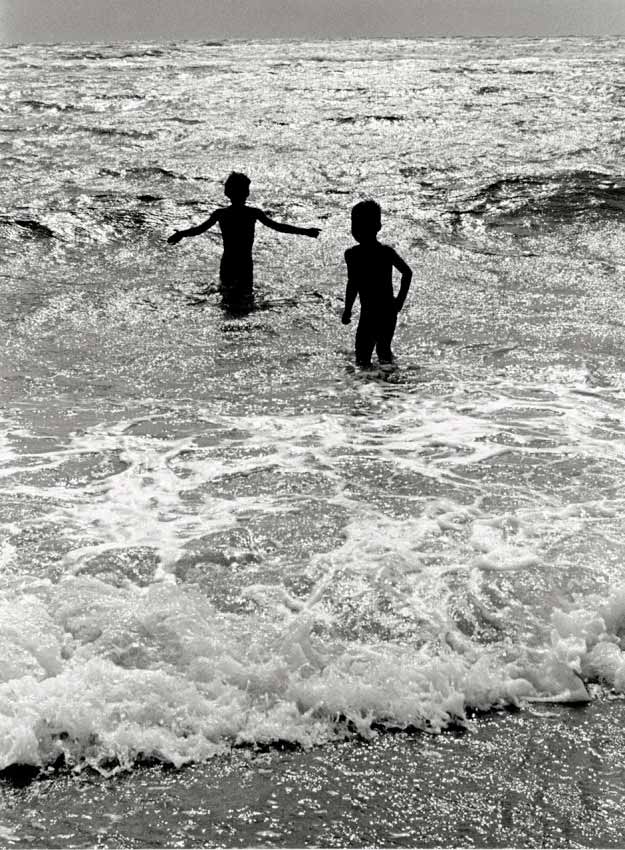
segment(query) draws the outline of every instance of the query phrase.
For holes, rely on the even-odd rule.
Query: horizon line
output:
[[[225,43],[258,42],[301,42],[354,41],[407,41],[500,39],[519,40],[523,39],[537,41],[545,40],[584,39],[612,39],[625,38],[625,32],[619,33],[586,33],[534,34],[525,33],[513,34],[439,34],[417,35],[378,35],[331,36],[312,35],[292,36],[219,36],[201,38],[176,38],[172,37],[99,40],[95,39],[68,39],[44,41],[20,41],[0,42],[0,48],[24,46],[89,45],[96,44],[105,45],[142,43],[147,44],[203,44],[207,46],[220,46]]]

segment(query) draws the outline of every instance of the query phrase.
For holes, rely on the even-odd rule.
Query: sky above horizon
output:
[[[314,0],[150,0],[0,0],[0,42],[146,40],[276,37],[371,37],[375,36],[406,37],[455,35],[625,35],[625,0]]]

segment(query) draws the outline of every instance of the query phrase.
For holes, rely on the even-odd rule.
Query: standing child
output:
[[[393,248],[378,241],[377,235],[381,228],[381,208],[374,200],[368,200],[356,204],[351,211],[352,235],[359,244],[345,250],[348,277],[342,323],[350,324],[352,307],[358,294],[360,301],[360,316],[356,334],[355,346],[356,362],[359,367],[366,368],[371,366],[371,356],[375,347],[380,364],[392,364],[394,360],[391,344],[395,330],[398,313],[402,308],[407,295],[412,277],[412,270]],[[395,297],[393,287],[393,267],[401,273],[400,292]]]
[[[316,238],[321,231],[316,228],[302,228],[274,221],[260,209],[245,205],[249,194],[250,179],[244,174],[233,171],[225,181],[224,192],[231,202],[230,206],[216,209],[205,222],[195,227],[177,231],[167,240],[171,244],[176,244],[183,238],[199,235],[211,228],[215,223],[219,223],[223,241],[223,252],[220,268],[220,288],[224,305],[230,311],[236,313],[248,313],[253,307],[253,266],[252,251],[255,233],[255,225],[257,221],[272,229],[283,233],[303,235]]]

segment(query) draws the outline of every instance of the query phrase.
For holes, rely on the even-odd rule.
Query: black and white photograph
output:
[[[0,850],[107,848],[625,848],[625,0],[0,0]]]

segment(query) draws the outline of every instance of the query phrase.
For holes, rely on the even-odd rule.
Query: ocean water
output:
[[[625,39],[459,39],[455,40],[51,45],[0,48],[1,271],[0,477],[0,771],[26,765],[55,778],[65,771],[140,774],[146,761],[179,766],[287,745],[330,752],[337,743],[376,739],[394,731],[474,729],[476,711],[607,700],[625,693],[624,487],[625,483],[624,224]],[[396,333],[397,373],[359,373],[352,368],[354,326],[340,325],[351,204],[372,196],[383,206],[382,241],[392,244],[414,269],[412,287]],[[200,222],[223,201],[222,182],[232,168],[252,176],[252,202],[283,222],[323,228],[318,241],[258,230],[255,250],[258,310],[238,320],[223,313],[215,290],[220,256],[219,233],[166,245],[172,229]]]

